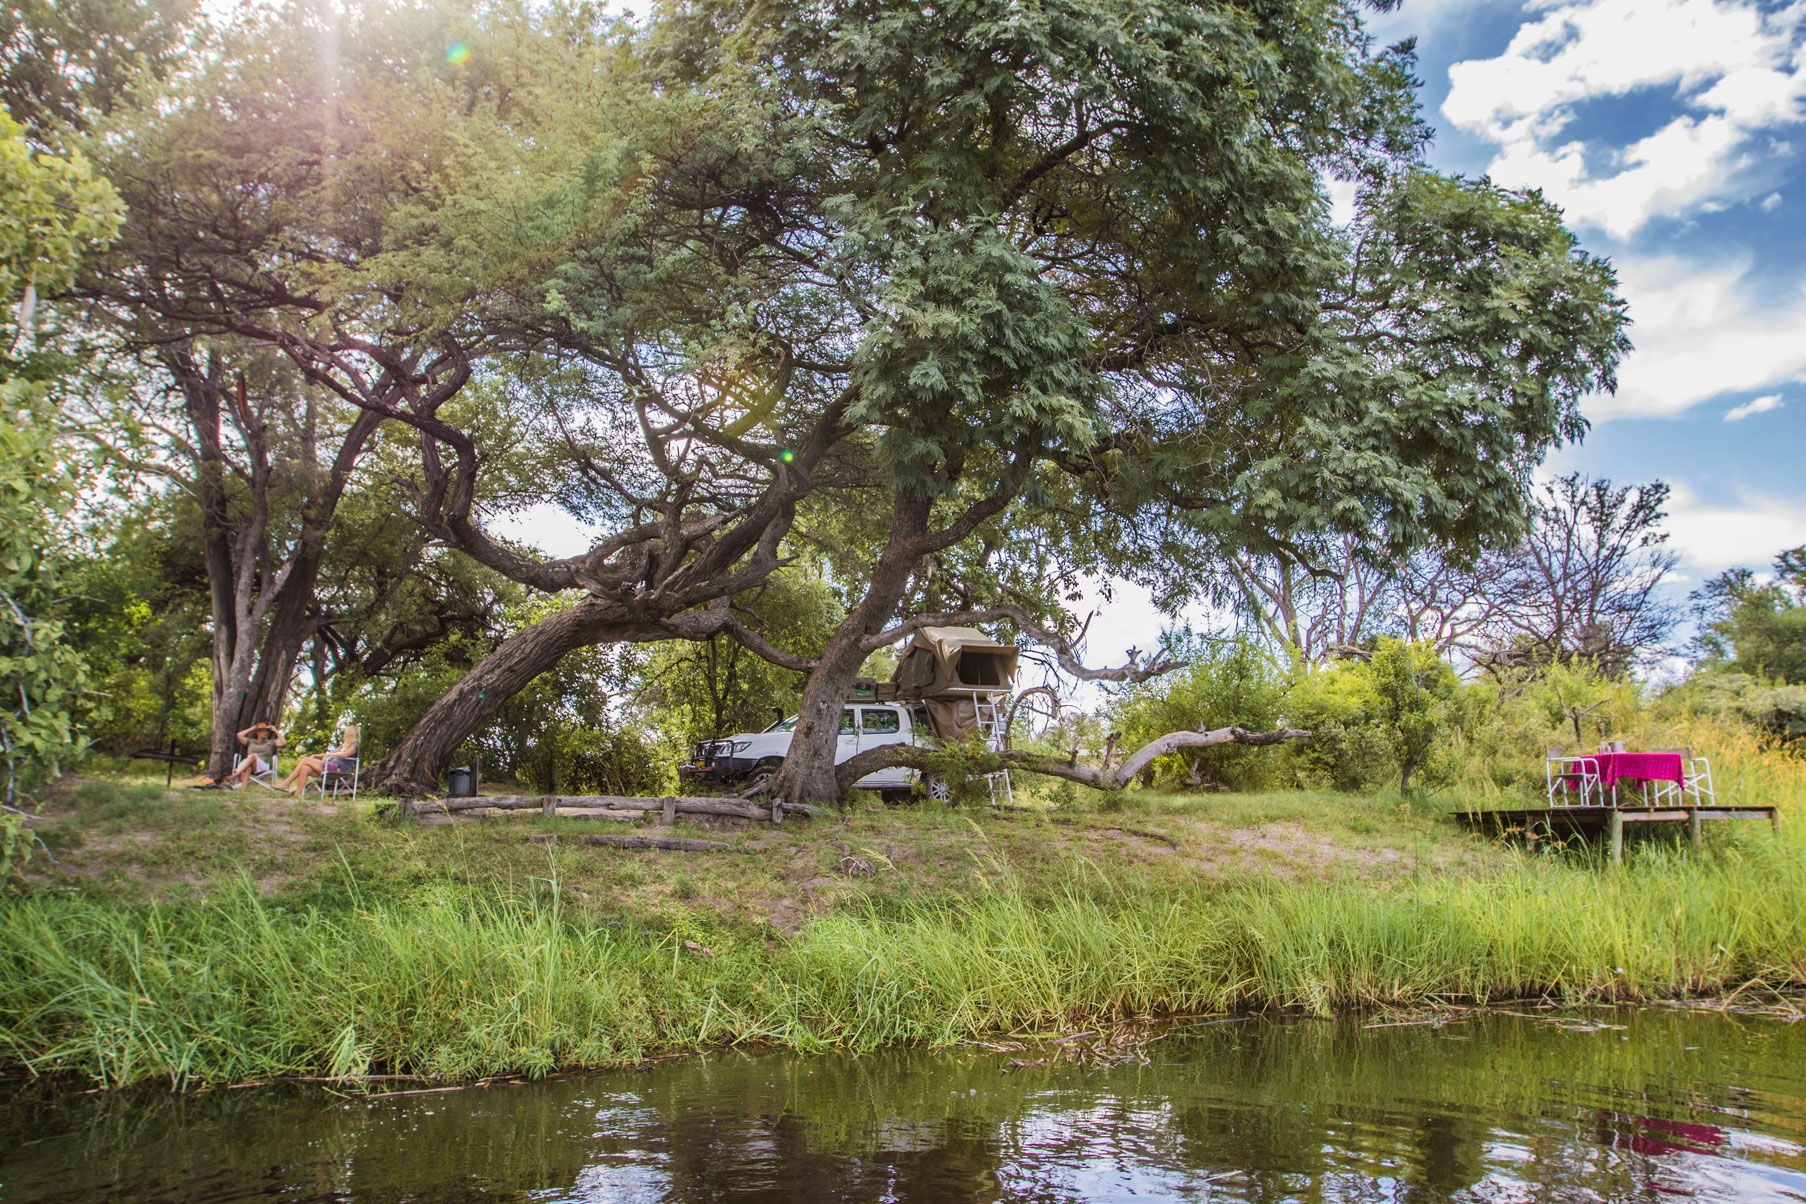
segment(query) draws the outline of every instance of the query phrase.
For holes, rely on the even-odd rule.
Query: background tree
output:
[[[1344,536],[1317,550],[1285,549],[1266,556],[1240,555],[1230,558],[1226,575],[1235,588],[1220,600],[1230,603],[1271,648],[1290,662],[1308,664],[1339,657],[1368,658],[1382,633],[1428,644],[1441,653],[1474,653],[1489,645],[1501,624],[1500,605],[1489,592],[1485,560],[1467,563],[1436,548],[1425,548],[1394,562],[1374,555],[1367,539]]]
[[[637,697],[658,727],[672,734],[686,751],[699,742],[743,731],[763,731],[776,719],[793,713],[800,696],[801,676],[758,656],[728,634],[718,634],[699,641],[671,641],[652,647]],[[776,572],[765,584],[733,600],[733,606],[777,648],[804,657],[820,645],[842,612],[826,581],[813,574],[793,569]]]
[[[1488,590],[1506,624],[1510,641],[1482,656],[1481,663],[1499,671],[1528,668],[1558,660],[1587,659],[1608,675],[1621,675],[1637,662],[1659,653],[1678,616],[1678,609],[1660,587],[1678,560],[1661,525],[1670,488],[1661,482],[1621,487],[1571,474],[1544,485],[1535,500],[1530,529],[1521,544],[1487,562]]]
[[[0,104],[39,141],[54,140],[61,131],[83,129],[121,104],[142,76],[160,80],[182,63],[199,5],[193,0],[14,0],[0,10]]]
[[[798,67],[765,85],[798,97],[778,111],[810,113],[814,144],[779,135],[772,141],[833,149],[837,203],[828,219],[862,257],[850,278],[881,281],[880,306],[853,325],[861,348],[849,381],[897,481],[892,530],[863,597],[814,665],[790,759],[771,786],[788,797],[829,798],[833,726],[842,690],[864,654],[905,635],[913,618],[891,629],[914,562],[975,535],[1031,488],[1043,463],[1091,483],[1103,537],[1165,588],[1178,545],[1204,573],[1233,551],[1303,536],[1374,532],[1395,555],[1435,539],[1470,546],[1521,529],[1523,484],[1543,448],[1580,428],[1575,399],[1608,379],[1624,339],[1608,270],[1584,256],[1541,201],[1422,171],[1407,65],[1398,55],[1367,56],[1352,10],[1171,6],[1065,4],[1024,15],[1002,5],[929,12],[879,5],[798,13],[767,8],[772,24],[749,31],[731,6],[699,8],[686,49],[715,34],[726,52]],[[1316,181],[1323,170],[1368,180],[1356,228],[1345,238],[1329,226]],[[934,616],[938,622],[1003,618],[994,608]],[[1233,94],[1210,83],[1224,69],[1247,85]]]
[[[1806,547],[1784,551],[1776,557],[1770,579],[1762,582],[1748,569],[1732,569],[1714,578],[1691,595],[1700,628],[1695,647],[1708,662],[1736,672],[1789,684],[1806,684]]]
[[[77,721],[97,749],[115,756],[143,749],[168,750],[173,742],[178,753],[200,757],[209,746],[211,710],[209,608],[207,581],[201,558],[197,523],[179,495],[153,492],[147,499],[105,514],[88,513],[82,534],[83,547],[70,566],[67,581],[68,640],[89,665],[92,682]]]
[[[1428,647],[1382,636],[1367,669],[1374,684],[1377,703],[1375,718],[1392,739],[1400,772],[1400,791],[1409,794],[1413,775],[1422,769],[1448,728],[1447,706],[1459,685],[1451,666]]]

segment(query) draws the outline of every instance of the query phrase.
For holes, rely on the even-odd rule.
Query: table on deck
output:
[[[1615,753],[1607,752],[1562,758],[1564,767],[1580,767],[1598,779],[1605,799],[1612,800],[1619,782],[1641,783],[1658,782],[1673,784],[1678,790],[1686,787],[1686,767],[1680,753],[1621,752]],[[1567,783],[1567,790],[1579,789],[1574,783]]]

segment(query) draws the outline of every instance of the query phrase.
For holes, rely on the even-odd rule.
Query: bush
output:
[[[536,792],[547,793],[624,795],[662,795],[674,791],[676,753],[634,732],[622,730],[566,729],[550,733],[516,766],[516,773],[523,785]]]
[[[1727,716],[1754,726],[1780,743],[1792,743],[1806,739],[1806,686],[1778,684],[1738,672],[1709,671],[1700,674],[1665,694],[1663,700],[1667,709],[1683,713]]]
[[[1117,697],[1109,711],[1110,724],[1123,735],[1119,751],[1126,755],[1159,737],[1176,731],[1216,729],[1233,726],[1265,731],[1278,725],[1282,685],[1273,663],[1260,649],[1243,640],[1188,637],[1179,647],[1189,663],[1184,670],[1130,688]],[[1156,777],[1188,788],[1214,784],[1243,791],[1266,785],[1272,774],[1273,754],[1268,750],[1231,745],[1186,751],[1157,759],[1149,768]]]
[[[1326,787],[1349,792],[1371,789],[1396,773],[1396,755],[1391,739],[1375,722],[1379,701],[1372,677],[1357,661],[1306,668],[1284,698],[1285,724],[1312,732],[1312,738],[1287,748],[1286,761],[1294,786]]]

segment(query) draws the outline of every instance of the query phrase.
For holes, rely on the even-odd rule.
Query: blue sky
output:
[[[1806,134],[1806,4],[1708,0],[1406,0],[1397,11],[1371,19],[1374,36],[1386,42],[1416,36],[1425,113],[1438,132],[1429,159],[1439,170],[1490,176],[1505,186],[1539,188],[1560,207],[1588,250],[1614,261],[1634,324],[1616,395],[1589,397],[1584,409],[1594,426],[1584,441],[1553,456],[1548,468],[1634,482],[1660,478],[1675,489],[1669,526],[1690,584],[1736,563],[1764,568],[1781,548],[1806,543]]]

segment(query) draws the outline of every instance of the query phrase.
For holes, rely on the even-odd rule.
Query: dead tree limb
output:
[[[418,804],[418,810],[452,813],[477,810],[539,810],[552,815],[558,808],[581,808],[647,812],[663,811],[667,800],[661,797],[580,795],[576,796],[498,795],[494,796],[455,797]],[[676,813],[706,815],[770,821],[770,807],[731,798],[692,796],[674,798]],[[784,812],[813,816],[815,809],[806,805],[786,802]]]
[[[1172,732],[1145,745],[1113,769],[1084,765],[1054,756],[1017,749],[974,751],[971,755],[973,769],[983,772],[1015,769],[1062,778],[1104,790],[1122,791],[1144,767],[1159,757],[1185,749],[1203,748],[1232,743],[1250,746],[1266,746],[1309,737],[1311,732],[1292,728],[1257,733],[1236,726],[1207,731]],[[919,770],[931,768],[936,759],[945,754],[920,746],[897,744],[878,747],[856,755],[837,766],[837,779],[843,793],[863,776],[891,766],[909,766]]]
[[[553,844],[561,841],[586,845],[636,849],[655,849],[692,852],[727,850],[733,848],[729,843],[688,838],[586,834],[561,837],[550,834],[539,834],[528,838],[532,843]]]

